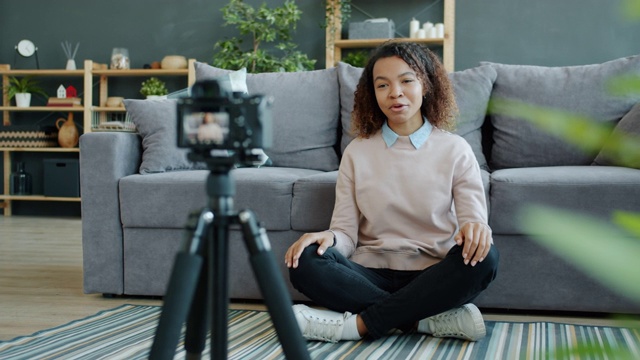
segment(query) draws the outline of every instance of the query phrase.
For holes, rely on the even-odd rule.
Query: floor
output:
[[[130,304],[161,305],[161,300],[145,298],[105,298],[99,294],[84,294],[82,288],[82,259],[81,220],[77,218],[59,218],[14,216],[12,217],[0,217],[0,341],[31,334],[37,331],[61,325],[125,303]],[[511,314],[485,314],[485,320],[524,321],[554,321],[601,325],[613,324],[612,320],[607,318],[554,316],[549,315]],[[245,303],[232,303],[232,308],[257,309],[264,309],[263,304]]]

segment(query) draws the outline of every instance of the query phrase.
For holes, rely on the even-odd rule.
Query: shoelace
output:
[[[336,320],[321,318],[314,316],[308,316],[308,326],[305,328],[304,335],[312,339],[329,341],[333,342],[337,342],[339,339],[339,334],[341,327],[343,324],[342,320]]]
[[[435,326],[431,327],[436,329],[438,331],[434,331],[434,335],[439,336],[451,336],[455,335],[459,336],[463,336],[465,335],[463,331],[457,321],[460,311],[448,312],[450,313],[443,314],[432,319]]]

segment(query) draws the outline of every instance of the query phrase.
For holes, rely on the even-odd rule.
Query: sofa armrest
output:
[[[140,137],[136,134],[120,132],[86,133],[80,137],[80,173],[82,225],[84,293],[122,294],[124,290],[123,277],[123,230],[120,218],[120,211],[118,183],[121,178],[138,172],[142,153]]]

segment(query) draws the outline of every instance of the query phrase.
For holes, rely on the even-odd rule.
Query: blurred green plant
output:
[[[581,214],[549,207],[529,204],[523,207],[521,214],[523,231],[541,244],[572,263],[577,267],[614,291],[640,304],[640,220],[640,213],[613,211],[610,222]],[[550,133],[563,138],[587,152],[596,154],[606,145],[608,150],[613,151],[621,166],[640,164],[640,137],[620,132],[612,132],[612,125],[596,122],[586,117],[568,112],[505,99],[492,100],[488,111],[521,118],[529,121]],[[556,349],[552,355],[558,358],[570,358],[574,356],[590,358],[595,355],[605,355],[605,358],[618,359],[636,359],[638,354],[632,354],[629,350],[617,348],[614,344],[605,344],[604,346],[580,345],[570,349]],[[640,77],[636,74],[628,74],[610,79],[607,88],[615,96],[637,96],[640,92]],[[633,19],[640,19],[640,0],[622,0],[622,8],[626,16]],[[638,328],[637,316],[633,321],[626,323],[620,322],[621,326]]]
[[[241,0],[230,0],[230,2],[221,9],[224,21],[223,26],[235,26],[241,36],[217,41],[214,46],[217,51],[214,55],[212,65],[234,71],[245,67],[249,73],[274,72],[287,72],[312,70],[316,61],[307,57],[307,55],[297,50],[297,46],[292,40],[295,29],[302,13],[293,0],[286,0],[282,6],[270,8],[264,3],[257,9],[245,3]],[[247,50],[242,48],[243,41],[248,38],[251,42]],[[263,45],[271,44],[273,49],[265,50]]]

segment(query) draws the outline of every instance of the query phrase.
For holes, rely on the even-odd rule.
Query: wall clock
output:
[[[24,58],[29,58],[35,55],[36,63],[38,70],[39,68],[39,64],[38,55],[37,51],[38,49],[32,41],[27,39],[22,39],[24,40],[19,41],[15,48],[17,54]],[[15,56],[14,58],[14,67],[15,65]]]

